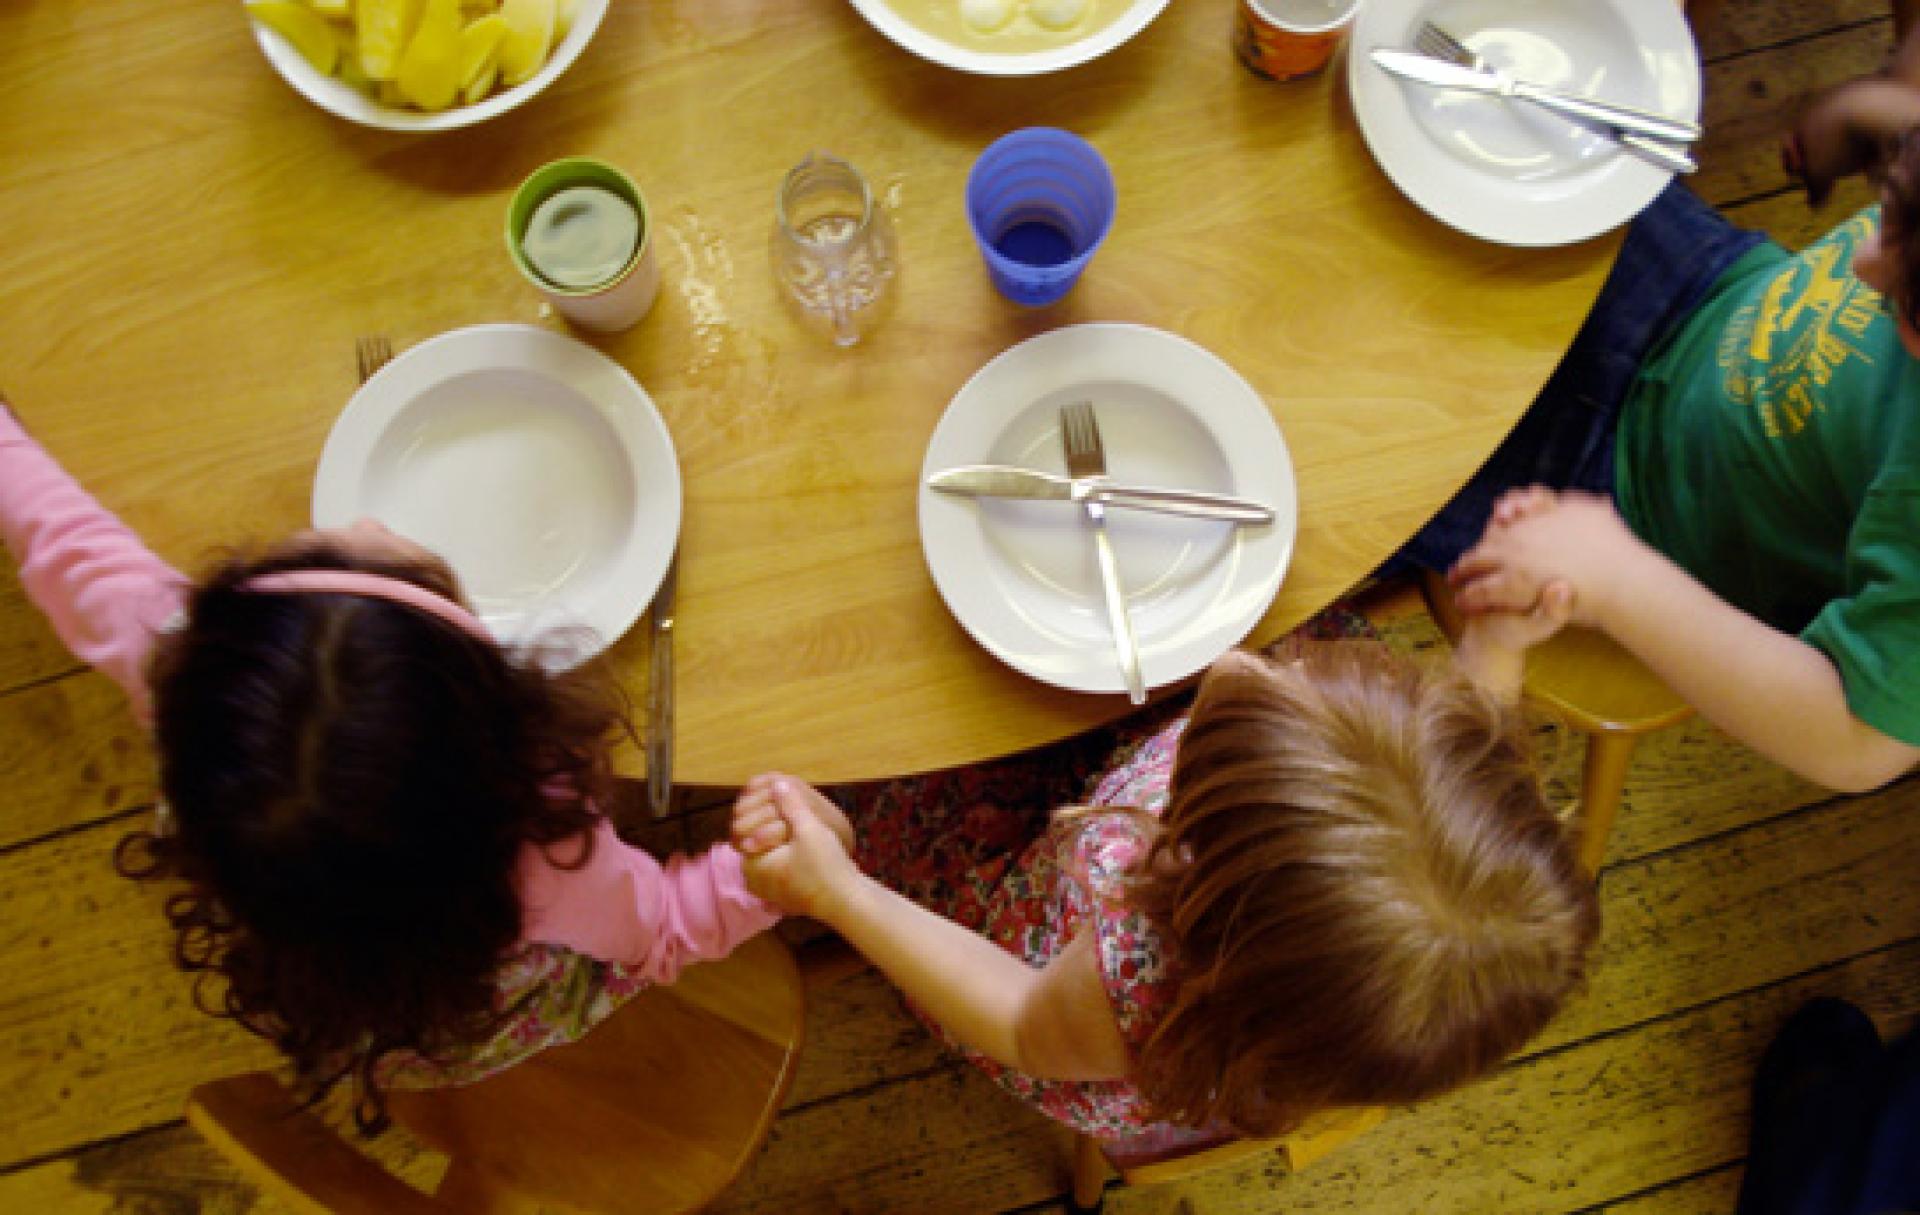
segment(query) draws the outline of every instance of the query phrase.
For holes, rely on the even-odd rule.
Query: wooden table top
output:
[[[624,0],[580,59],[548,92],[510,114],[462,131],[419,137],[363,129],[325,114],[294,93],[265,63],[234,0],[0,5],[0,208],[10,240],[0,299],[4,388],[47,447],[169,559],[195,570],[221,547],[270,541],[307,522],[312,475],[330,424],[355,388],[354,337],[379,332],[403,347],[470,323],[517,321],[563,329],[509,264],[499,237],[508,195],[528,171],[559,155],[597,155],[634,175],[653,207],[664,285],[652,313],[630,333],[586,339],[633,372],[665,415],[686,478],[678,639],[678,780],[723,785],[773,767],[828,781],[938,768],[1017,751],[1121,715],[1126,698],[1065,693],[1015,673],[975,645],[945,609],[922,559],[913,504],[923,448],[954,391],[993,354],[1046,329],[1099,319],[1147,323],[1193,339],[1230,362],[1271,405],[1295,459],[1303,516],[1291,570],[1250,641],[1274,638],[1333,599],[1409,537],[1490,452],[1546,378],[1600,284],[1618,236],[1557,250],[1507,249],[1454,234],[1401,197],[1366,151],[1338,70],[1280,85],[1248,74],[1229,49],[1234,0],[1180,0],[1126,47],[1074,71],[1030,79],[971,78],[913,58],[871,30],[843,0]],[[1118,180],[1118,221],[1082,282],[1060,305],[1024,312],[992,293],[965,223],[962,184],[977,151],[1008,129],[1043,123],[1077,130],[1104,151]],[[766,261],[774,193],[786,169],[817,147],[847,157],[872,179],[892,211],[903,269],[893,313],[852,352],[833,349],[781,308]],[[628,687],[645,688],[647,643],[638,627],[609,652]]]

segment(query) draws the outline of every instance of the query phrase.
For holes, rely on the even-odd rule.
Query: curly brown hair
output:
[[[1133,895],[1165,935],[1181,974],[1177,997],[1142,1053],[1139,1082],[1162,1116],[1191,1125],[1224,1124],[1247,1136],[1281,1134],[1317,1110],[1423,1099],[1483,1074],[1537,1033],[1581,980],[1586,953],[1598,930],[1597,898],[1558,817],[1543,798],[1520,713],[1488,698],[1453,671],[1408,662],[1375,644],[1334,642],[1278,659],[1232,653],[1205,677],[1177,754],[1167,811]]]
[[[515,655],[422,611],[369,596],[265,593],[245,588],[259,575],[293,569],[354,569],[396,577],[459,601],[459,589],[443,565],[371,561],[316,538],[255,559],[228,559],[191,592],[185,627],[160,639],[151,671],[162,789],[172,826],[123,840],[116,862],[127,876],[184,882],[166,901],[177,965],[196,976],[196,1003],[275,1043],[288,1057],[311,1100],[352,1076],[357,1123],[370,1134],[387,1124],[377,1065],[398,1051],[434,1057],[491,1035],[505,1014],[494,1007],[496,971],[517,940],[523,918],[513,879],[522,848],[580,837],[593,826],[610,779],[609,744],[625,723],[623,703],[609,681],[590,671],[549,675],[533,654]]]

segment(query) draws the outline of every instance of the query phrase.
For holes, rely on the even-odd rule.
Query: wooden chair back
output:
[[[393,1118],[451,1161],[435,1195],[410,1188],[358,1152],[314,1114],[299,1109],[286,1089],[269,1073],[251,1073],[200,1085],[189,1098],[188,1119],[205,1138],[261,1183],[306,1212],[508,1212],[556,1205],[583,1212],[681,1212],[703,1207],[739,1174],[763,1142],[791,1081],[801,1039],[804,1003],[800,977],[789,949],[769,933],[739,946],[727,960],[688,967],[674,984],[643,991],[579,1042],[547,1050],[499,1075],[466,1087],[391,1094]]]

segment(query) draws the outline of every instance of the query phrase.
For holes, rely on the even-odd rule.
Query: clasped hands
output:
[[[1555,491],[1536,486],[1508,491],[1497,501],[1481,539],[1447,573],[1459,608],[1471,621],[1500,628],[1537,630],[1570,621],[1592,627],[1604,627],[1612,602],[1623,592],[1637,555],[1645,549],[1606,497],[1575,490]],[[1521,648],[1545,638],[1518,638]]]
[[[745,880],[752,893],[787,912],[827,920],[836,901],[857,883],[860,875],[850,856],[855,838],[851,825],[839,807],[806,782],[782,773],[767,773],[749,779],[735,801],[730,827],[730,841],[742,857]]]

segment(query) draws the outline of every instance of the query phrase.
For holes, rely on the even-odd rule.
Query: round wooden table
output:
[[[925,444],[953,392],[991,356],[1032,334],[1086,320],[1136,321],[1187,336],[1230,362],[1268,401],[1295,457],[1303,515],[1292,568],[1250,641],[1271,639],[1326,604],[1401,544],[1481,463],[1542,384],[1598,289],[1618,237],[1552,251],[1505,248],[1456,235],[1403,199],[1370,158],[1347,102],[1342,61],[1317,78],[1276,85],[1247,73],[1229,47],[1233,0],[1179,0],[1128,46],[1083,68],[1030,80],[968,77],[913,58],[871,30],[843,0],[622,0],[579,62],[547,93],[500,119],[424,138],[359,129],[307,104],[267,67],[235,0],[96,0],[0,8],[0,205],[10,241],[0,301],[5,389],[47,447],[168,557],[193,570],[219,547],[270,540],[306,523],[313,470],[331,422],[355,388],[354,338],[383,332],[400,347],[469,323],[517,321],[560,327],[511,267],[500,238],[508,194],[531,169],[559,155],[595,155],[624,167],[649,195],[664,282],[655,310],[632,332],[589,340],[636,375],[668,421],[686,480],[678,618],[678,780],[727,785],[771,767],[832,781],[952,766],[1030,747],[1119,716],[1126,698],[1066,693],[1014,673],[978,647],[949,615],[927,572],[916,531],[916,481]],[[987,284],[960,201],[976,153],[1009,128],[1046,124],[1081,132],[1110,159],[1120,194],[1115,230],[1065,302],[1031,313],[1002,301]],[[836,350],[781,307],[766,260],[775,191],[785,171],[815,147],[844,156],[865,171],[892,211],[903,268],[893,312],[857,348]],[[636,629],[610,653],[628,686],[645,688],[646,630]]]

